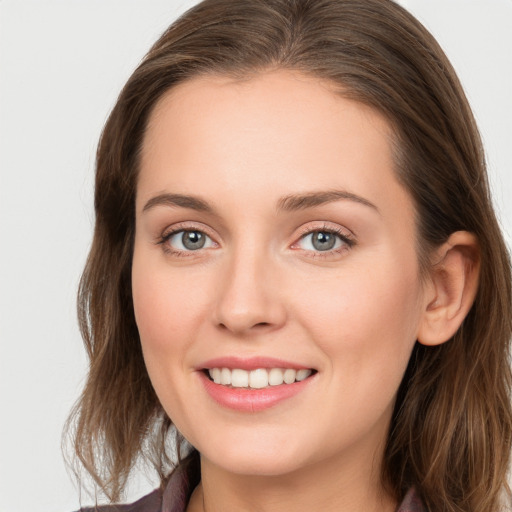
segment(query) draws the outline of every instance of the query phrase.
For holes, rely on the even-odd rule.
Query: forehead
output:
[[[296,142],[301,135],[314,142],[314,134],[323,135],[330,133],[335,137],[347,139],[355,127],[355,123],[372,124],[372,133],[368,132],[366,138],[370,144],[374,133],[378,131],[385,144],[393,136],[389,123],[375,110],[363,104],[343,97],[343,89],[328,81],[290,70],[280,70],[267,72],[241,80],[235,80],[229,77],[216,75],[200,76],[183,82],[166,92],[155,105],[149,119],[144,142],[144,150],[150,149],[153,142],[165,131],[169,137],[185,135],[188,128],[196,131],[196,137],[207,135],[211,139],[216,133],[220,137],[227,129],[242,128],[244,134],[249,134],[263,141],[275,139],[276,132],[282,142],[289,140],[288,134]]]
[[[241,81],[219,76],[198,77],[181,84],[167,92],[156,105],[150,117],[143,145],[138,191],[138,202],[152,193],[177,189],[181,193],[219,193],[223,195],[260,192],[264,196],[300,192],[316,189],[342,188],[361,195],[376,196],[385,191],[406,193],[396,181],[392,148],[392,131],[388,122],[374,109],[343,97],[330,83],[294,72],[276,70]]]

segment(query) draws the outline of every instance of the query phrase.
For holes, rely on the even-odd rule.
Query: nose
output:
[[[287,312],[283,298],[282,282],[279,278],[279,271],[269,257],[262,252],[258,253],[250,249],[231,256],[219,278],[217,296],[215,307],[215,322],[219,328],[238,335],[248,335],[275,330],[281,327],[286,321]]]

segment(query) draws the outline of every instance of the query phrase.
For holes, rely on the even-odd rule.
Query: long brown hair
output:
[[[512,416],[510,398],[511,278],[509,258],[491,203],[481,141],[471,110],[452,66],[431,34],[405,10],[390,0],[205,0],[177,20],[159,39],[125,85],[103,131],[97,153],[95,200],[96,223],[92,246],[80,286],[78,304],[80,326],[91,363],[87,383],[67,425],[73,436],[76,456],[111,500],[117,500],[136,459],[142,455],[154,465],[163,482],[172,467],[168,438],[173,426],[157,399],[145,368],[133,311],[130,276],[134,234],[135,198],[140,150],[149,114],[163,94],[175,85],[196,76],[212,74],[243,78],[270,69],[290,69],[324,79],[339,86],[339,94],[370,106],[382,113],[394,129],[397,176],[414,199],[417,215],[418,255],[423,268],[428,268],[428,253],[458,230],[474,232],[480,244],[481,272],[478,291],[473,307],[452,340],[435,348],[416,344],[399,392],[388,438],[382,471],[383,482],[398,500],[414,485],[431,511],[497,512],[504,492],[512,437]],[[198,460],[194,451],[187,460]]]

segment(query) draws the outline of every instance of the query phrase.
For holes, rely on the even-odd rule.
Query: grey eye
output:
[[[175,233],[170,237],[168,243],[175,249],[181,251],[194,251],[213,246],[212,245],[212,240],[204,232],[193,230],[183,230]]]
[[[304,236],[299,243],[302,249],[313,251],[323,252],[339,248],[344,242],[338,234],[327,231],[314,231]]]
[[[196,231],[184,231],[182,237],[182,243],[184,247],[190,250],[195,250],[203,248],[205,244],[205,236],[203,233]]]
[[[333,248],[336,242],[336,237],[333,233],[323,232],[317,232],[312,235],[312,244],[315,249],[319,251],[324,251],[329,250]]]

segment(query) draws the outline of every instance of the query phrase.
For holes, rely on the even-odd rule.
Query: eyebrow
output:
[[[205,201],[197,197],[189,195],[179,194],[164,193],[150,199],[145,205],[142,211],[145,212],[157,206],[176,206],[195,210],[208,213],[213,213],[213,208]]]
[[[358,203],[373,209],[379,213],[378,207],[366,199],[350,192],[341,190],[329,190],[300,194],[294,194],[285,196],[279,199],[277,203],[277,210],[286,211],[288,212],[302,210],[341,200],[346,200]],[[207,213],[214,214],[214,209],[208,202],[196,196],[181,194],[164,193],[151,198],[145,205],[142,211],[145,212],[157,206],[165,206],[185,208]]]
[[[342,200],[349,200],[363,205],[373,209],[379,213],[379,209],[372,202],[362,197],[344,190],[330,190],[326,191],[311,192],[304,194],[296,194],[285,196],[278,201],[278,210],[293,211],[306,209],[337,201]]]

